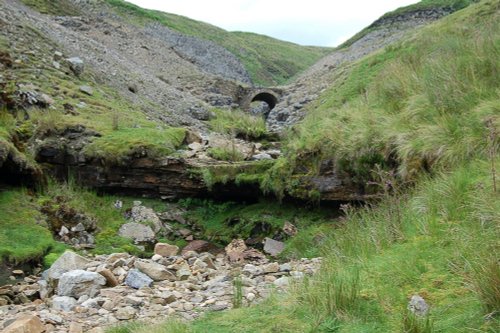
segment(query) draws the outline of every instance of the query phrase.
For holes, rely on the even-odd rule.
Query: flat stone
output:
[[[175,256],[177,255],[179,251],[179,247],[174,245],[172,245],[165,243],[158,243],[155,245],[154,252],[155,254],[160,255],[164,257],[168,257]]]
[[[264,243],[264,251],[272,256],[276,256],[280,254],[284,249],[285,245],[283,242],[277,241],[270,238],[265,238]]]
[[[199,253],[203,252],[207,252],[213,249],[214,247],[215,246],[206,241],[200,240],[195,240],[190,242],[187,246],[183,248],[182,253],[183,254],[184,254],[189,251],[193,251]]]
[[[139,260],[135,261],[135,267],[143,273],[147,275],[155,281],[162,281],[166,280],[171,281],[175,281],[176,279],[175,275],[171,272],[164,266],[160,264],[154,262],[150,262]]]
[[[282,288],[288,286],[290,283],[290,278],[288,277],[283,277],[276,279],[274,282],[273,281],[274,285],[280,288]]]
[[[146,243],[154,241],[155,237],[154,231],[148,226],[143,224],[137,223],[127,223],[121,226],[119,230],[119,236],[126,238],[133,239],[137,243]]]
[[[87,265],[91,262],[83,257],[71,251],[67,251],[61,255],[47,271],[47,279],[51,282],[56,281],[65,273],[74,270],[85,269]]]
[[[63,274],[60,279],[58,284],[57,293],[60,296],[71,296],[77,298],[86,295],[90,297],[94,297],[98,294],[100,290],[106,283],[106,279],[101,275],[97,273],[80,270],[74,270]]]
[[[15,321],[6,327],[1,333],[41,333],[45,331],[45,327],[37,316],[31,315],[23,315],[15,320]]]
[[[115,317],[119,320],[129,320],[134,319],[137,313],[137,312],[133,307],[129,306],[121,308],[119,308],[116,312]]]
[[[262,268],[265,274],[266,273],[276,273],[280,270],[280,266],[278,263],[274,262],[263,266]]]
[[[150,278],[150,277],[136,269],[131,269],[133,270],[130,270],[125,280],[125,284],[135,289],[139,289],[145,287],[150,287],[153,283],[153,279]]]
[[[85,85],[84,86],[80,86],[79,89],[82,92],[90,96],[92,96],[94,92],[93,88],[89,86]]]
[[[83,327],[80,323],[72,322],[69,327],[69,333],[83,333]]]
[[[67,312],[71,311],[77,304],[77,300],[73,298],[68,296],[57,296],[52,299],[52,308],[56,310]]]

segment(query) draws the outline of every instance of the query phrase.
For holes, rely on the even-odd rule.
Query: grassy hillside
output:
[[[121,0],[105,0],[120,13],[127,16],[136,23],[144,24],[150,22],[158,22],[174,30],[184,34],[212,41],[224,47],[238,57],[249,73],[254,83],[258,85],[270,86],[285,83],[297,74],[310,66],[332,50],[328,48],[303,46],[252,33],[238,32],[229,32],[209,24],[197,21],[181,16],[151,10],[147,10]]]
[[[383,21],[384,19],[388,19],[409,13],[426,10],[439,9],[443,9],[448,10],[452,12],[462,9],[468,6],[473,3],[480,1],[478,0],[423,0],[412,5],[401,7],[393,11],[389,12],[385,14],[378,20],[355,35],[339,46],[338,48],[342,48],[347,47],[363,37],[370,32],[376,29],[379,22]]]
[[[382,200],[361,208],[343,207],[347,216],[332,227],[320,229],[316,226],[302,229],[295,241],[312,246],[320,236],[326,244],[317,250],[326,258],[319,274],[296,285],[288,294],[278,295],[257,306],[210,314],[188,324],[173,322],[154,327],[136,326],[117,328],[109,332],[159,332],[163,333],[238,332],[498,332],[500,328],[500,263],[498,255],[500,248],[500,195],[496,168],[499,162],[500,136],[500,26],[500,0],[486,0],[449,16],[422,30],[409,39],[362,60],[346,69],[345,77],[323,94],[304,120],[286,140],[287,156],[276,165],[264,184],[278,191],[289,191],[300,182],[301,176],[294,173],[295,165],[310,165],[307,175],[315,174],[321,160],[332,159],[345,171],[362,181],[373,180],[384,188]],[[430,306],[430,313],[420,319],[407,311],[408,299],[415,294],[423,296]]]

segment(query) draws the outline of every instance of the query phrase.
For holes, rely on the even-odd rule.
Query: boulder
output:
[[[200,240],[195,240],[190,242],[187,246],[183,248],[182,253],[183,254],[184,254],[189,251],[193,251],[199,253],[203,252],[207,252],[215,248],[214,245],[213,245],[206,241]]]
[[[225,248],[226,254],[230,262],[240,262],[244,260],[244,253],[247,249],[247,247],[243,239],[234,239]]]
[[[140,201],[134,201],[134,205],[131,210],[131,220],[136,223],[143,224],[151,225],[154,232],[158,232],[162,228],[162,224],[160,219],[153,209],[143,206]]]
[[[80,270],[73,270],[62,275],[59,281],[57,292],[58,296],[71,296],[77,298],[86,295],[90,297],[94,297],[98,294],[100,289],[106,284],[106,280],[103,276],[98,273]]]
[[[135,243],[148,243],[153,242],[155,238],[155,234],[151,227],[143,224],[135,223],[127,223],[122,225],[119,231],[119,236],[126,238],[133,239]]]
[[[154,252],[156,254],[164,257],[168,257],[177,255],[179,251],[179,247],[174,245],[172,245],[165,243],[158,243],[155,245]]]
[[[94,92],[93,88],[89,86],[85,85],[84,86],[80,86],[79,89],[82,92],[87,95],[92,96]]]
[[[137,313],[137,310],[130,306],[125,307],[121,308],[120,308],[116,311],[115,316],[118,320],[129,320],[134,319]]]
[[[76,76],[80,76],[83,73],[84,69],[84,63],[82,59],[78,57],[67,58],[66,60],[71,70]]]
[[[425,300],[420,296],[418,295],[413,295],[410,300],[408,305],[408,309],[417,316],[424,316],[428,313],[429,307]]]
[[[163,280],[175,281],[176,279],[175,275],[171,272],[164,266],[158,263],[139,260],[135,261],[135,268],[136,268],[148,276],[155,281],[165,281]]]
[[[77,301],[73,298],[68,296],[57,296],[52,299],[52,307],[53,309],[65,312],[69,312],[70,311],[77,305]]]
[[[46,273],[47,280],[52,284],[56,283],[64,273],[74,270],[85,269],[86,265],[90,263],[90,261],[83,257],[75,253],[70,251],[66,251],[63,255],[60,256],[48,270]]]
[[[6,333],[40,333],[45,332],[45,327],[37,316],[31,315],[24,315],[16,319],[1,332]]]
[[[275,280],[273,283],[276,287],[281,288],[287,287],[290,283],[290,278],[285,276],[284,276]]]
[[[133,270],[130,270],[125,280],[125,284],[130,287],[135,289],[139,289],[143,287],[149,287],[153,284],[153,280],[150,277],[136,269],[131,269]]]
[[[274,240],[270,238],[265,238],[264,243],[264,252],[269,254],[272,256],[276,256],[280,254],[284,249],[285,244],[282,242]]]

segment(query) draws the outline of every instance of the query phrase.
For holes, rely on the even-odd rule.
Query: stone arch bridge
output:
[[[266,120],[270,112],[280,101],[283,94],[283,90],[276,88],[268,88],[250,87],[242,88],[239,93],[239,97],[237,103],[243,111],[250,111],[251,103],[257,101],[265,102],[269,107],[268,111],[264,116]]]

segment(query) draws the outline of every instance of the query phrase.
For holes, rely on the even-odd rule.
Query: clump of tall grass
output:
[[[249,113],[239,110],[214,109],[215,117],[209,121],[210,128],[217,132],[233,136],[240,137],[247,139],[258,139],[264,136],[267,132],[265,121],[263,117],[255,116]]]
[[[491,317],[500,315],[500,261],[498,257],[492,256],[484,259],[474,265],[472,277],[473,290],[475,291],[488,317]]]
[[[309,279],[305,280],[303,285],[297,295],[299,304],[308,308],[314,313],[321,314],[323,318],[342,318],[357,311],[359,307],[360,299],[359,293],[360,289],[359,271],[350,269],[339,269],[336,261],[324,263],[319,274]]]
[[[428,315],[420,317],[408,310],[406,310],[403,315],[402,328],[402,333],[430,333],[434,332],[433,325]]]

